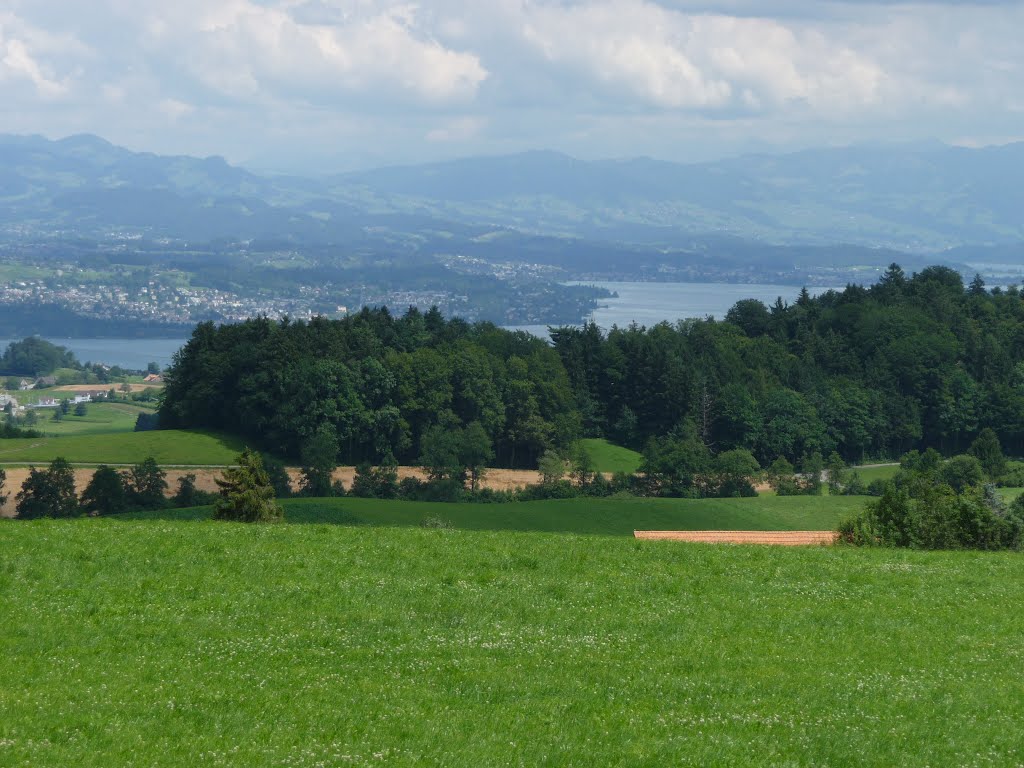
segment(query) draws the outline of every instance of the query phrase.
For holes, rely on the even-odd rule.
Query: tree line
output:
[[[959,273],[943,266],[929,267],[909,277],[893,264],[874,286],[853,285],[812,298],[805,289],[794,303],[742,300],[720,321],[695,319],[645,328],[614,328],[604,334],[595,326],[555,329],[553,339],[571,382],[585,432],[639,449],[652,440],[670,434],[695,434],[714,453],[740,448],[750,450],[764,467],[780,456],[795,464],[816,452],[828,457],[834,450],[848,463],[899,456],[909,450],[933,448],[946,455],[961,453],[986,428],[992,428],[1009,453],[1024,453],[1024,297],[1017,288],[988,290],[979,276],[966,287]]]
[[[780,458],[798,467],[835,454],[846,464],[933,448],[946,455],[961,453],[988,427],[1012,454],[1024,453],[1024,299],[1018,288],[988,290],[979,277],[966,286],[958,273],[945,267],[929,267],[910,277],[893,264],[874,286],[853,285],[812,298],[805,290],[794,303],[740,300],[721,321],[709,318],[603,331],[594,325],[552,329],[552,344],[486,323],[472,324],[413,309],[401,316],[370,308],[341,320],[280,321],[258,318],[234,325],[199,324],[169,370],[160,415],[161,428],[220,428],[281,457],[302,461],[311,446],[344,464],[397,462],[424,465],[457,434],[495,466],[535,468],[547,450],[567,454],[578,437],[604,437],[645,452],[650,467],[667,467],[684,453],[713,475],[715,462],[766,468]]]

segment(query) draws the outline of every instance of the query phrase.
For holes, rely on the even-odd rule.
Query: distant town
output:
[[[315,316],[339,317],[364,306],[385,306],[400,312],[412,307],[425,311],[435,306],[447,316],[459,316],[469,321],[488,320],[501,324],[574,323],[589,314],[605,291],[591,287],[560,285],[557,270],[537,264],[488,263],[480,258],[454,256],[441,258],[419,269],[378,267],[370,272],[315,266],[295,270],[279,266],[296,258],[292,251],[262,253],[255,263],[240,245],[217,251],[189,251],[187,264],[162,265],[149,254],[123,251],[123,243],[110,242],[86,248],[71,241],[58,246],[24,246],[8,249],[0,276],[0,309],[6,310],[0,334],[58,333],[58,326],[87,321],[94,328],[131,328],[136,336],[164,328],[181,333],[201,321],[236,323],[255,316],[307,320]],[[58,309],[68,317],[58,321],[42,307]],[[62,252],[60,257],[49,251],[53,247]]]

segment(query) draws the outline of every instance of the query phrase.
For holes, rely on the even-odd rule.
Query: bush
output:
[[[1004,487],[1013,488],[1024,487],[1024,466],[1017,465],[1010,468],[999,477],[997,483],[998,487]]]
[[[880,478],[876,478],[869,483],[866,489],[867,495],[875,497],[881,497],[885,491],[890,482]]]
[[[858,473],[855,470],[845,477],[845,483],[842,487],[842,494],[852,496],[869,495],[869,490]],[[878,495],[884,490],[884,481],[883,486]]]
[[[138,413],[134,429],[135,432],[153,431],[159,429],[159,413]]]
[[[512,490],[498,490],[487,488],[482,488],[472,497],[472,501],[478,503],[507,503],[516,502],[520,500],[518,493]]]
[[[990,486],[985,488],[969,487],[961,494],[944,484],[927,487],[919,498],[912,497],[908,491],[890,484],[878,500],[869,503],[863,513],[840,524],[839,531],[842,540],[857,545],[905,547],[924,549],[1019,549],[1024,528],[1024,502],[1015,501],[1013,507],[1007,509]]]
[[[399,482],[397,499],[406,500],[419,500],[421,491],[424,484],[423,481],[413,477],[406,477]]]
[[[195,486],[196,474],[188,473],[179,478],[178,488],[172,499],[173,506],[179,508],[185,508],[215,504],[220,497],[219,494],[200,490]]]
[[[819,492],[821,483],[813,486],[797,475],[792,464],[783,457],[779,457],[769,466],[765,473],[767,481],[778,496],[787,496],[806,495]]]
[[[350,495],[363,498],[392,499],[397,498],[399,490],[397,466],[393,464],[386,464],[376,468],[367,463],[363,463],[357,466]]]
[[[952,458],[943,464],[940,470],[940,478],[955,491],[960,494],[968,487],[981,485],[985,478],[985,472],[979,459],[971,455],[960,455]]]
[[[555,482],[542,483],[528,486],[517,493],[517,499],[521,501],[534,501],[554,499],[565,499],[576,498],[585,494],[584,489],[568,480],[563,479]]]

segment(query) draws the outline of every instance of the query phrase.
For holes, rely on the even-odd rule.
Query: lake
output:
[[[600,286],[619,295],[615,298],[599,300],[600,305],[590,318],[601,328],[607,330],[614,325],[625,327],[634,322],[649,327],[664,321],[673,323],[681,319],[710,316],[721,319],[736,302],[745,299],[757,299],[770,306],[779,297],[788,302],[794,301],[801,290],[800,286],[764,284],[629,282],[586,282],[572,284]],[[547,328],[544,324],[513,327],[547,338]],[[809,294],[816,295],[829,291],[829,287],[808,287]]]
[[[130,369],[145,370],[149,362],[157,362],[162,368],[170,365],[173,354],[185,343],[186,339],[126,339],[98,338],[75,339],[46,337],[48,341],[71,350],[80,362],[96,362]],[[12,340],[0,340],[0,349],[5,349]]]
[[[738,300],[753,298],[770,305],[780,296],[789,303],[795,300],[801,289],[797,286],[760,284],[689,283],[621,282],[582,283],[602,287],[618,294],[617,298],[602,299],[592,318],[603,330],[615,325],[623,328],[634,322],[649,327],[663,321],[673,322],[686,318],[711,316],[721,319]],[[169,365],[173,354],[185,343],[184,339],[71,339],[49,338],[51,342],[70,349],[81,362],[100,362],[132,369],[144,369],[151,361],[165,367]],[[525,330],[543,338],[548,338],[547,325],[509,326],[512,330]],[[826,292],[829,288],[808,288],[812,295]],[[10,340],[0,340],[0,350],[6,347]]]

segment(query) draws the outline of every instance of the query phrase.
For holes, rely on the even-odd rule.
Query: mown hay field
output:
[[[262,526],[152,519],[0,522],[0,764],[42,766],[177,765],[288,766],[420,766],[911,765],[1008,766],[1024,762],[1022,664],[1024,560],[1017,554],[932,553],[817,547],[791,549],[636,541],[622,537],[309,524]]]

